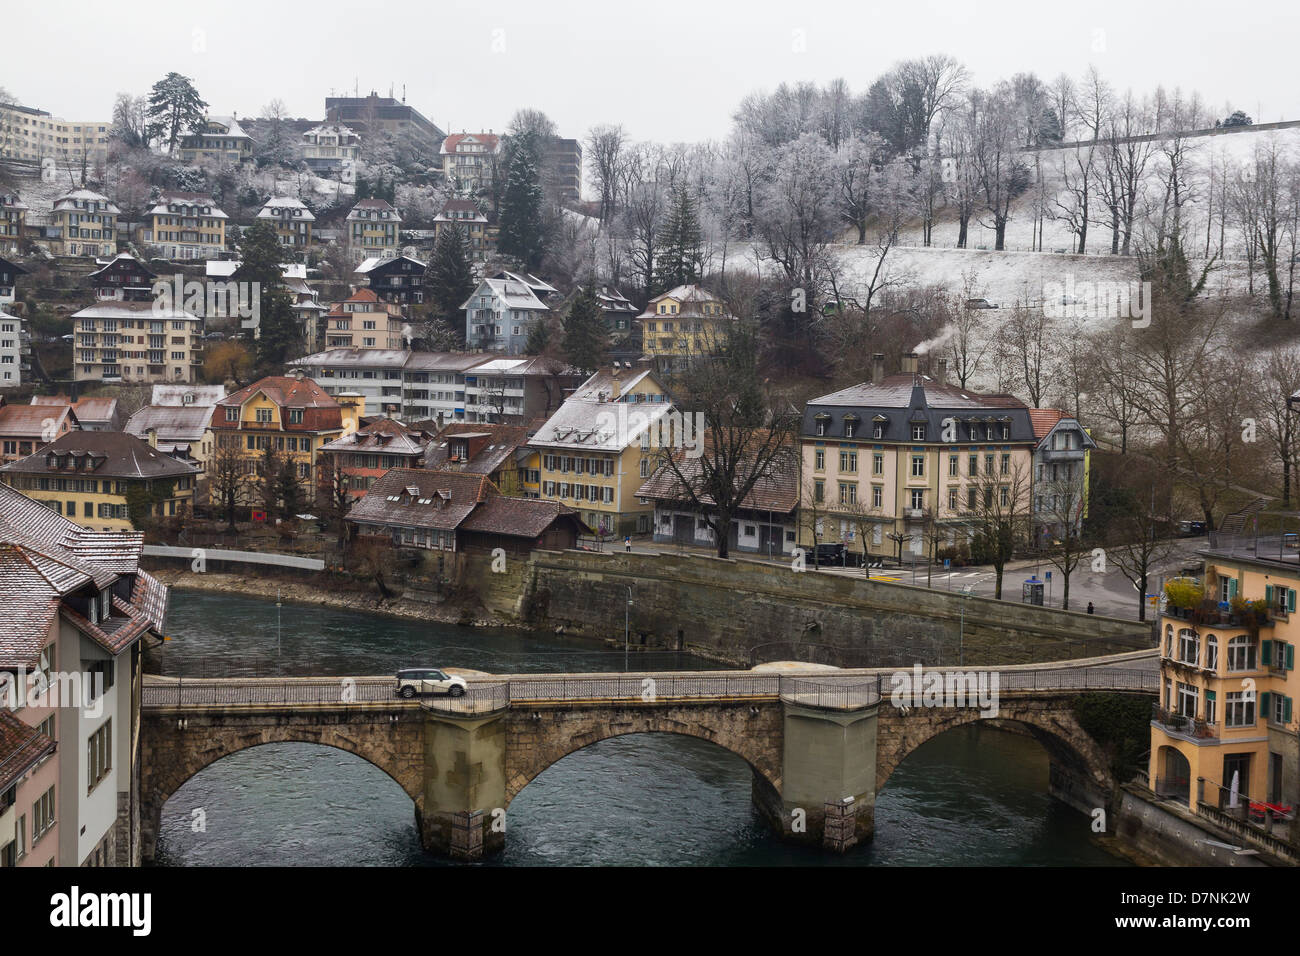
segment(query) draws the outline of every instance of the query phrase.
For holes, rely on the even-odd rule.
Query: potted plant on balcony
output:
[[[1199,606],[1204,600],[1204,589],[1192,581],[1182,580],[1174,580],[1165,583],[1164,590],[1168,608],[1172,616],[1183,618],[1188,617],[1192,609]]]
[[[1190,617],[1193,624],[1215,626],[1222,623],[1223,617],[1217,602],[1204,597],[1199,603],[1192,608]]]

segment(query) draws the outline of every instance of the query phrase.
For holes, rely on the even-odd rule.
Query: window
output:
[[[839,470],[842,472],[856,473],[858,468],[858,457],[856,452],[847,451],[841,451],[839,458]]]
[[[925,441],[926,428],[924,424],[913,424],[911,430],[911,436],[913,441]]]
[[[824,501],[824,487],[825,483],[821,480],[814,481],[814,501],[819,502]]]
[[[825,451],[820,449],[815,451],[815,465],[814,463],[815,470],[822,471],[825,467]]]
[[[34,804],[32,813],[33,821],[32,837],[33,845],[55,824],[55,789],[52,785]]]
[[[841,505],[851,505],[856,503],[856,491],[857,487],[856,483],[849,483],[841,482],[839,485],[839,500]]]
[[[920,455],[913,455],[911,458],[911,473],[912,477],[924,477],[924,456]]]
[[[1280,725],[1284,725],[1290,722],[1292,714],[1292,699],[1275,691],[1261,695],[1261,712],[1265,714],[1269,722]]]
[[[1181,662],[1194,665],[1198,663],[1199,657],[1199,643],[1197,634],[1193,629],[1184,628],[1179,631],[1179,651],[1177,659]]]
[[[968,461],[968,474],[975,477],[978,473],[978,456],[974,455],[970,455]]]
[[[949,476],[958,476],[959,472],[959,456],[955,455],[951,455],[949,458],[949,468],[948,472]]]
[[[260,423],[270,423],[272,420],[272,409],[268,408],[258,408],[256,411],[256,421]]]
[[[1217,719],[1217,705],[1216,692],[1212,690],[1207,689],[1205,695],[1206,700],[1205,705],[1205,721],[1209,724],[1214,724]]]
[[[872,475],[883,475],[883,455],[878,453],[873,455]]]
[[[302,424],[304,411],[303,409],[289,409],[288,414],[288,420],[289,424]]]
[[[1217,671],[1218,667],[1218,641],[1215,635],[1211,634],[1206,636],[1206,652],[1205,669],[1212,671]]]
[[[88,743],[88,792],[92,791],[110,772],[112,765],[112,731],[110,718],[90,736]]]
[[[977,506],[977,492],[976,488],[972,487],[967,489],[967,506],[969,510],[974,510]]]
[[[948,508],[953,511],[958,510],[958,491],[955,487],[948,490]]]
[[[1010,454],[1005,453],[1001,455],[1000,468],[1000,473],[1006,475],[1010,473],[1010,466],[1011,458]]]
[[[883,487],[879,485],[872,485],[872,498],[871,502],[872,506],[878,508],[882,506],[883,496]]]
[[[237,422],[239,419],[240,408],[231,406],[225,408],[225,421],[230,422]]]
[[[922,489],[913,489],[910,493],[910,507],[915,510],[922,510],[924,507],[924,499],[925,491]]]
[[[1225,708],[1225,727],[1239,727],[1252,726],[1256,723],[1254,691],[1236,691],[1226,693]]]
[[[1230,639],[1227,648],[1227,668],[1228,672],[1241,671],[1255,670],[1256,652],[1252,638],[1248,635],[1240,635]]]
[[[990,454],[991,455],[985,455],[984,461],[985,465],[985,475],[991,475],[994,470],[994,456]]]
[[[1009,492],[1009,487],[1004,485],[999,487],[999,503],[1001,507],[1008,507],[1010,503]]]
[[[846,438],[851,438],[855,436],[856,430],[856,422],[852,421],[846,421],[844,428]]]

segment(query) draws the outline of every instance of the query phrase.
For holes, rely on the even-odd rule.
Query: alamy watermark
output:
[[[604,443],[613,439],[620,448],[639,441],[643,448],[663,448],[684,450],[688,459],[699,458],[703,453],[703,434],[706,426],[703,413],[684,413],[672,408],[654,418],[634,406],[618,403],[617,412],[603,411],[597,415],[595,426],[596,439]]]
[[[105,693],[103,672],[67,672],[20,668],[16,674],[8,671],[0,672],[0,707],[13,711],[26,707],[79,707],[84,717],[93,719],[103,715]]]
[[[151,292],[153,296],[153,315],[166,318],[179,308],[202,318],[225,317],[240,317],[243,329],[257,329],[260,323],[260,282],[187,280],[182,274],[175,274],[170,281],[161,278],[152,285]]]
[[[1045,317],[1053,319],[1133,319],[1133,328],[1147,328],[1151,321],[1151,283],[1146,281],[1115,282],[1102,280],[1076,282],[1073,274],[1066,274],[1064,282],[1046,282],[1043,286],[1043,309]]]
[[[901,709],[941,707],[948,708],[977,708],[983,718],[996,717],[999,707],[999,674],[995,671],[964,671],[925,669],[918,663],[909,671],[896,671],[890,678],[892,687],[890,699],[894,707]]]

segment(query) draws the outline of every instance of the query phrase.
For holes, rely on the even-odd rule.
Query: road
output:
[[[1070,610],[1085,611],[1090,601],[1098,614],[1134,620],[1138,618],[1138,594],[1132,583],[1109,561],[1104,572],[1091,571],[1091,553],[1082,558],[1071,577]],[[996,588],[996,574],[989,565],[957,568],[948,573],[940,567],[931,569],[919,564],[914,570],[910,567],[871,572],[871,579],[925,587],[928,579],[930,588],[959,592],[968,586],[972,595],[993,599]],[[1045,575],[1050,572],[1052,580],[1044,589],[1044,605],[1061,608],[1063,596],[1060,571],[1045,560],[1040,562],[1017,560],[1005,566],[1003,582],[1003,600],[1020,603],[1023,582],[1033,575],[1046,582]],[[1169,558],[1153,568],[1147,593],[1159,594],[1164,580],[1177,576],[1184,567],[1201,564],[1195,550],[1209,547],[1208,537],[1175,539]],[[642,540],[633,540],[631,551],[644,554],[676,553],[713,554],[705,549],[684,548]],[[817,572],[862,578],[863,569],[820,567]],[[765,556],[733,551],[732,557],[754,560],[766,560]],[[622,551],[625,546],[620,542],[607,550]],[[1148,609],[1147,620],[1152,616]]]

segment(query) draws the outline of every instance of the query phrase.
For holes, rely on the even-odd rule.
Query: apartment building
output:
[[[1074,536],[1080,535],[1087,513],[1090,454],[1097,444],[1077,419],[1057,409],[1030,409],[1030,416],[1038,442],[1033,455],[1034,483],[1033,512],[1034,542],[1041,547],[1049,547],[1060,541],[1068,528]]]
[[[30,357],[31,353],[30,338],[25,326],[25,319],[0,309],[0,389],[17,387],[30,377]]]
[[[359,262],[368,258],[390,258],[397,255],[400,247],[399,231],[402,220],[397,209],[383,199],[367,198],[359,201],[352,207],[345,220],[345,245],[354,261]]]
[[[652,370],[619,368],[602,369],[585,381],[537,431],[529,443],[540,455],[540,496],[575,508],[586,525],[602,534],[619,536],[650,531],[654,508],[651,499],[637,495],[638,490],[652,475],[657,454],[656,435],[674,408],[665,387]]]
[[[346,124],[364,137],[377,137],[384,133],[391,134],[396,140],[408,143],[420,155],[431,159],[437,155],[444,136],[443,131],[413,107],[392,97],[381,97],[374,90],[366,97],[326,97],[325,102],[325,118],[327,124]]]
[[[107,159],[112,121],[74,121],[52,116],[49,112],[16,104],[0,104],[0,158],[36,163],[50,159],[76,166],[94,167],[103,165]]]
[[[91,532],[7,486],[0,484],[0,586],[8,609],[0,624],[0,672],[24,692],[0,736],[0,749],[17,755],[2,771],[19,778],[0,797],[0,861],[20,866],[139,866],[135,852],[140,814],[138,734],[142,645],[147,639],[160,640],[165,632],[168,589],[139,566],[143,535],[127,532]],[[23,734],[11,717],[40,732],[38,738]],[[13,824],[13,837],[7,844],[8,820]],[[82,691],[74,702],[68,689]]]
[[[359,428],[350,434],[323,445],[320,450],[323,455],[328,455],[337,466],[347,493],[353,499],[363,497],[375,482],[393,468],[416,468],[424,466],[425,447],[435,438],[431,433],[393,419],[382,418]],[[328,473],[323,477],[327,483],[332,479]]]
[[[361,288],[344,301],[335,304],[325,316],[325,349],[375,349],[394,350],[401,349],[405,342],[403,335],[404,318],[400,306],[380,301],[375,292],[367,288]]]
[[[503,272],[494,277],[483,279],[470,297],[460,307],[466,314],[466,342],[472,348],[518,355],[523,353],[532,325],[549,317],[551,309],[539,296],[534,286],[524,277],[514,273]]]
[[[138,229],[139,242],[157,246],[165,257],[173,259],[207,259],[222,254],[226,248],[226,232],[228,217],[208,194],[182,191],[165,191],[145,215],[145,221]]]
[[[173,304],[165,305],[161,302],[109,301],[83,309],[73,315],[75,336],[73,352],[75,382],[98,381],[136,384],[159,383],[193,383],[203,362],[203,318]]]
[[[31,456],[0,466],[0,480],[91,531],[136,531],[136,522],[152,517],[172,517],[192,513],[198,468],[160,451],[147,442],[123,432],[93,432],[81,430],[61,436]]]
[[[231,165],[238,165],[251,161],[253,156],[253,142],[234,116],[212,116],[204,119],[193,131],[181,138],[178,147],[178,157],[185,163],[213,162]]]
[[[576,139],[555,137],[549,144],[544,157],[549,185],[557,202],[568,204],[577,204],[581,198],[583,155],[581,142]]]
[[[440,151],[443,175],[450,182],[454,184],[461,196],[468,196],[484,191],[491,186],[502,147],[501,137],[489,132],[451,134],[446,136],[442,143]]]
[[[1156,794],[1184,801],[1189,810],[1231,811],[1263,823],[1269,810],[1300,807],[1300,709],[1296,708],[1295,648],[1300,639],[1297,594],[1300,589],[1300,551],[1295,534],[1218,534],[1213,546],[1197,553],[1205,560],[1202,579],[1177,579],[1166,585],[1163,611],[1159,617],[1161,692],[1151,725],[1149,781]]]
[[[502,358],[479,356],[481,362],[465,372],[465,419],[470,422],[520,424],[547,417],[558,410],[566,395],[583,383],[584,377],[579,371],[552,357]]]
[[[446,229],[454,227],[460,230],[465,248],[472,259],[482,261],[493,255],[496,250],[499,230],[496,226],[490,225],[487,217],[479,209],[478,205],[470,199],[450,199],[434,218],[435,249],[438,240]]]
[[[120,211],[107,197],[87,189],[77,189],[63,195],[55,200],[50,219],[53,238],[48,242],[54,255],[91,257],[100,256],[115,256],[117,249],[117,221]]]
[[[21,247],[27,210],[28,206],[23,203],[17,192],[0,189],[0,252],[17,253]],[[0,277],[0,305],[4,302],[4,287],[6,283]],[[4,265],[0,262],[0,272]]]
[[[305,375],[296,374],[291,376],[268,376],[233,393],[217,403],[209,428],[213,431],[212,456],[220,456],[224,450],[232,450],[243,460],[248,474],[255,476],[268,448],[294,463],[299,481],[311,501],[320,479],[318,466],[321,447],[355,431],[365,413],[365,398],[359,395],[340,395],[338,401]]]
[[[313,225],[315,217],[307,207],[300,200],[290,197],[271,197],[257,213],[257,219],[271,222],[274,226],[281,245],[296,250],[302,250],[311,244]]]
[[[873,380],[807,402],[800,431],[802,464],[800,544],[845,543],[854,552],[863,553],[862,535],[867,537],[865,552],[875,556],[932,555],[940,548],[963,546],[983,516],[993,511],[1022,515],[1027,530],[1032,489],[1031,459],[1037,444],[1027,407],[1013,396],[976,394],[919,373],[917,355],[905,356],[902,374],[884,376],[884,356],[873,356]]]
[[[404,255],[395,255],[389,258],[370,258],[363,261],[353,273],[366,279],[368,288],[384,302],[403,306],[422,303],[424,299],[423,282],[426,264],[414,258]]]
[[[724,345],[735,318],[723,301],[699,285],[681,285],[652,299],[638,318],[644,351],[660,369],[679,368],[693,356],[712,354]]]
[[[341,124],[333,123],[316,126],[303,133],[299,149],[302,159],[313,172],[337,175],[353,169],[360,156],[361,138],[357,132]]]

